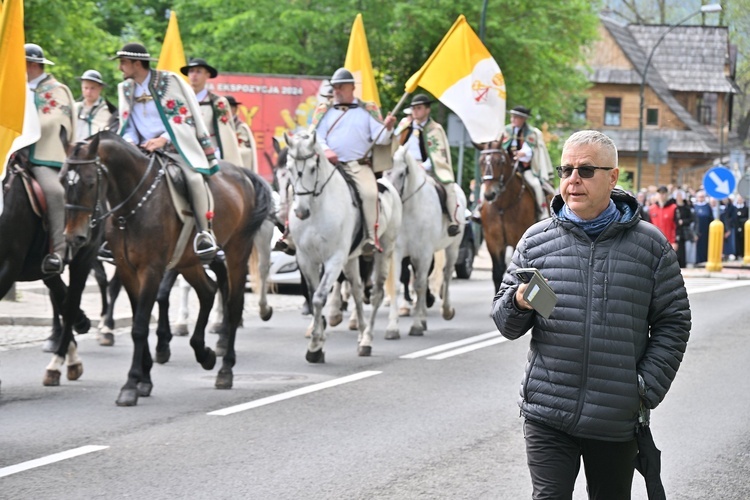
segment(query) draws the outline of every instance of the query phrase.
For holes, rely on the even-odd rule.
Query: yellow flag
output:
[[[26,82],[23,16],[23,0],[4,0],[0,9],[0,163],[0,180],[4,177],[7,157],[14,140],[22,134],[23,130],[27,91]]]
[[[355,88],[355,96],[364,101],[375,102],[380,108],[380,101],[375,79],[363,22],[361,14],[357,14],[354,22],[352,28],[344,66],[353,74],[356,83]]]
[[[405,92],[412,93],[419,86],[428,91],[460,117],[474,142],[480,143],[498,139],[504,127],[506,92],[505,82],[499,66],[464,17],[460,15],[438,46],[419,71],[408,80],[405,86]]]
[[[175,11],[171,10],[168,26],[157,65],[157,70],[163,70],[170,71],[182,76],[186,82],[188,78],[180,72],[181,68],[187,65],[178,25],[177,15]]]

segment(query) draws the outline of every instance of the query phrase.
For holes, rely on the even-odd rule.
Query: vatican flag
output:
[[[380,108],[380,101],[373,70],[364,26],[361,14],[357,14],[354,22],[352,28],[344,66],[353,74],[355,81],[355,96],[363,101],[370,102],[375,102]]]
[[[503,76],[498,65],[466,20],[461,14],[438,46],[419,71],[408,80],[405,86],[406,92],[411,93],[418,87],[424,88],[460,117],[474,142],[481,143],[499,139],[504,127],[504,120],[506,101],[506,89]]]
[[[179,30],[177,16],[176,12],[173,9],[170,13],[170,17],[161,51],[157,65],[157,69],[169,71],[178,74],[186,81],[188,81],[187,77],[180,72],[181,68],[187,65]]]

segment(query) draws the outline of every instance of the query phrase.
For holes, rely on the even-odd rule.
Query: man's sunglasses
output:
[[[586,179],[591,178],[595,175],[596,170],[611,170],[615,168],[613,167],[582,166],[579,167],[565,166],[557,166],[556,170],[560,178],[568,178],[572,175],[574,170],[578,170],[578,175],[582,178]]]

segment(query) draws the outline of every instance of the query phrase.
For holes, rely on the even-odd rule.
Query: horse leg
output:
[[[492,275],[493,281],[495,288],[495,294],[499,291],[506,268],[504,256],[497,256],[491,253],[492,269]]]
[[[174,336],[186,336],[189,334],[187,324],[189,314],[188,303],[190,288],[191,288],[188,282],[183,278],[179,278],[179,288],[180,292],[179,299],[179,305],[178,309],[177,320],[174,326]]]
[[[108,285],[109,302],[107,310],[103,320],[103,325],[100,324],[98,340],[100,346],[114,346],[114,338],[113,331],[115,326],[114,321],[114,306],[117,298],[122,288],[122,282],[118,273],[116,271]]]
[[[270,268],[271,241],[273,237],[274,224],[271,220],[266,219],[261,226],[255,236],[253,249],[249,261],[249,270],[253,291],[258,294],[259,300],[259,313],[262,320],[267,321],[271,319],[273,312],[273,308],[268,306],[267,295],[267,280]]]
[[[415,289],[417,298],[414,310],[414,320],[408,335],[415,336],[422,336],[427,328],[426,321],[426,293],[428,277],[428,271],[429,267],[427,263],[431,256],[430,254],[419,258],[412,257],[412,263],[414,267],[415,275]]]
[[[225,302],[222,293],[219,289],[216,294],[213,303],[210,315],[209,314],[210,320],[209,333],[219,334],[226,333],[224,322],[225,322],[225,315],[224,306]]]
[[[190,338],[190,345],[193,350],[197,362],[206,370],[210,370],[214,368],[216,361],[217,353],[205,344],[205,331],[209,315],[215,296],[216,288],[213,282],[209,279],[201,265],[196,265],[183,271],[183,276],[196,292],[199,302],[199,310],[192,336]],[[216,272],[218,280],[226,280],[226,273],[217,267]]]
[[[99,288],[101,298],[102,306],[98,328],[102,327],[104,323],[104,318],[109,308],[109,304],[107,292],[108,286],[108,281],[107,276],[101,261],[96,260],[93,264],[92,269],[94,276]]]
[[[131,335],[133,342],[133,355],[127,381],[122,387],[116,401],[117,406],[136,406],[140,396],[149,396],[153,387],[150,375],[150,371],[153,361],[150,355],[148,341],[149,325],[151,314],[158,292],[160,277],[148,268],[140,272],[141,276],[123,275],[122,279],[128,291],[133,309],[133,322],[131,330]]]
[[[45,341],[42,348],[43,352],[56,352],[59,347],[60,339],[62,335],[63,327],[60,320],[67,291],[67,287],[59,276],[53,276],[44,281],[48,289],[49,296],[53,310],[53,320],[52,330],[49,337]]]
[[[166,271],[159,285],[156,299],[159,309],[159,313],[156,333],[157,335],[157,343],[155,351],[155,361],[160,364],[164,364],[168,362],[171,356],[170,342],[172,338],[169,321],[169,303],[170,293],[178,277],[178,272],[174,269]]]
[[[228,329],[228,344],[215,383],[216,389],[231,389],[233,385],[233,368],[236,362],[235,342],[237,329],[242,321],[242,314],[244,307],[244,290],[246,278],[246,270],[245,265],[249,256],[245,251],[240,259],[232,259],[228,257],[227,262],[228,266],[227,291],[223,293],[226,306],[225,323]]]
[[[370,302],[371,308],[369,320],[364,332],[364,337],[369,338],[371,343],[374,333],[374,329],[375,321],[378,310],[382,304],[385,293],[384,291],[391,263],[393,252],[387,250],[382,254],[376,255],[374,261],[374,268],[372,274],[372,288]],[[365,354],[363,351],[362,343],[360,343],[360,347],[359,356],[370,355],[371,349]]]
[[[307,361],[311,363],[325,363],[325,357],[323,349],[325,341],[325,322],[323,318],[322,311],[324,307],[331,288],[339,277],[340,271],[343,267],[343,261],[346,257],[332,259],[324,264],[325,271],[322,277],[318,278],[319,269],[314,265],[303,260],[300,261],[300,266],[307,280],[309,288],[313,290],[312,298],[313,322],[311,336],[306,357]]]
[[[355,305],[354,310],[359,333],[358,336],[358,356],[370,356],[372,348],[372,340],[371,329],[366,328],[363,306],[364,300],[364,285],[360,276],[359,259],[350,259],[346,265],[345,270],[350,286],[350,293]]]
[[[385,335],[385,339],[390,340],[400,339],[398,320],[400,314],[397,297],[394,297],[391,301],[390,305],[388,323]],[[393,258],[391,274],[392,273],[391,279],[395,279],[395,276],[403,277],[402,269],[401,268],[402,262],[406,260],[399,257],[398,252],[395,252]],[[408,279],[404,289],[408,289]]]
[[[332,327],[334,327],[340,324],[343,320],[343,310],[345,309],[343,305],[343,284],[342,280],[338,279],[333,283],[333,289],[330,294],[331,298],[331,302],[329,308],[328,324]]]
[[[411,307],[414,303],[410,294],[411,276],[411,261],[409,257],[404,257],[400,263],[400,281],[403,285],[404,295],[404,304],[399,309],[399,316],[409,316],[411,313]]]
[[[441,290],[440,294],[442,298],[442,315],[445,320],[451,320],[455,315],[455,310],[451,305],[449,293],[450,282],[451,282],[453,276],[453,272],[458,255],[459,245],[455,244],[445,249],[445,264],[443,270],[443,277],[440,289]]]

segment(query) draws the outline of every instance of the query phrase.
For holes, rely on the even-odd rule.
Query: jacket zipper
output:
[[[584,331],[584,345],[582,371],[581,390],[579,397],[575,416],[571,426],[571,431],[578,424],[582,411],[585,395],[587,391],[587,381],[590,335],[591,311],[591,306],[593,291],[593,271],[595,242],[591,242],[590,249],[590,254],[588,262],[588,287],[586,305],[586,319]]]

